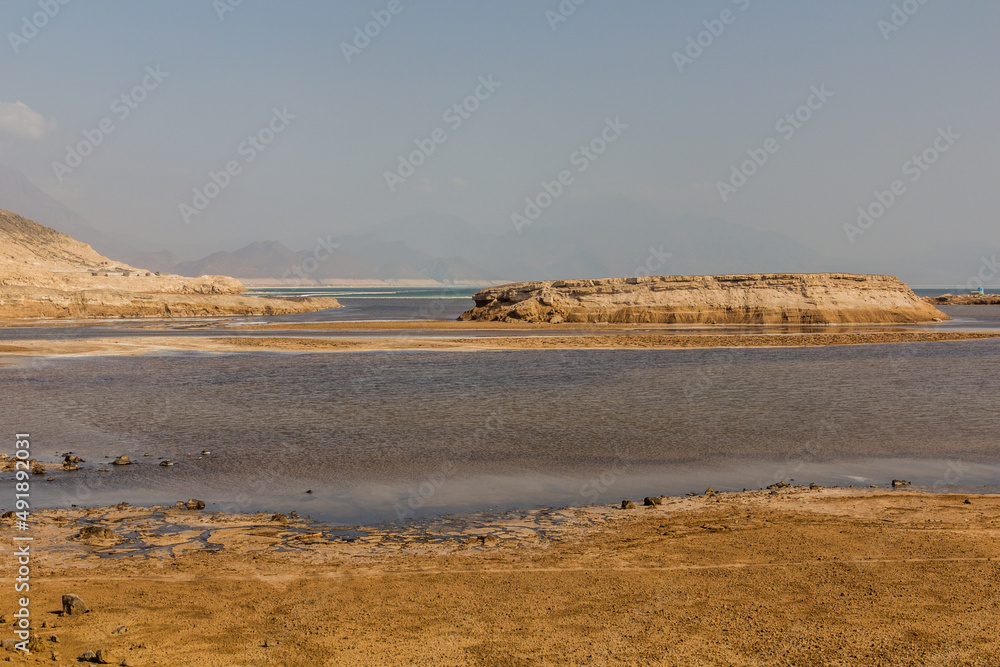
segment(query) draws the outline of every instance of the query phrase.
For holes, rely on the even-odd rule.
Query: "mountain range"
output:
[[[227,275],[257,283],[285,281],[289,284],[332,283],[343,281],[374,281],[461,284],[491,284],[513,281],[619,277],[663,274],[686,275],[786,272],[846,272],[896,275],[912,285],[965,286],[978,272],[988,276],[987,285],[1000,283],[995,266],[1000,249],[985,244],[969,243],[938,247],[913,257],[870,260],[827,257],[783,233],[759,230],[722,220],[689,215],[671,218],[657,208],[619,196],[588,201],[560,202],[559,212],[549,211],[530,225],[500,233],[484,232],[462,218],[430,213],[392,220],[350,233],[317,236],[312,247],[294,251],[278,240],[261,240],[234,251],[219,250],[197,259],[184,259],[167,250],[148,248],[140,239],[108,234],[33,185],[19,170],[0,166],[0,208],[11,210],[88,243],[99,252],[137,266],[186,276]]]

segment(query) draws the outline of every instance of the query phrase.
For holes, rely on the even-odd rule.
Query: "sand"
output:
[[[486,665],[584,664],[757,665],[999,665],[1000,496],[949,495],[879,489],[789,489],[666,499],[663,505],[632,510],[603,507],[545,510],[372,529],[350,542],[327,528],[263,515],[230,516],[175,509],[118,508],[35,511],[32,606],[46,664],[69,665],[86,650],[104,649],[134,665],[360,665],[383,664]],[[110,527],[123,541],[92,542],[73,538],[87,523]],[[92,609],[83,616],[58,616],[62,594],[78,594]],[[14,598],[8,563],[0,600],[8,627]],[[11,519],[0,520],[4,544],[11,544]]]
[[[878,333],[768,334],[722,334],[710,335],[582,332],[571,335],[533,335],[523,332],[519,335],[466,337],[441,335],[437,336],[372,335],[361,337],[338,337],[315,338],[296,336],[179,336],[101,337],[67,340],[33,339],[0,345],[0,363],[22,357],[61,355],[127,356],[170,351],[223,353],[232,352],[274,352],[307,353],[418,350],[459,351],[513,350],[750,348],[935,342],[1000,338],[1000,332],[973,332],[887,331]]]

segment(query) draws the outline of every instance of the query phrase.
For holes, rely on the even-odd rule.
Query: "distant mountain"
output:
[[[19,170],[0,165],[0,209],[15,211],[24,216],[90,245],[99,253],[118,258],[133,265],[145,267],[153,271],[170,272],[173,265],[181,261],[179,257],[167,251],[153,253],[142,250],[143,242],[118,235],[111,235],[97,229],[86,219],[39,189]]]
[[[196,261],[178,263],[172,270],[180,275],[227,275],[247,279],[280,279],[306,281],[318,281],[336,279],[369,279],[374,277],[379,268],[335,248],[294,252],[278,241],[254,242],[233,252],[218,252]]]

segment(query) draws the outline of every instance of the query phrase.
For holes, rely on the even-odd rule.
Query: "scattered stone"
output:
[[[636,507],[635,503],[630,500],[623,500],[621,504],[621,509],[626,510],[631,509],[635,509]]]
[[[44,465],[36,461],[32,463],[31,468],[31,473],[34,475],[41,475],[46,474],[46,469]]]
[[[189,499],[186,504],[187,509],[192,510],[201,510],[205,509],[206,505],[204,501],[196,499]]]
[[[112,529],[103,526],[89,525],[82,528],[76,537],[80,539],[85,539],[106,540],[117,539],[117,535]]]
[[[123,510],[131,506],[129,503],[123,501],[116,505],[115,508],[119,510]]]
[[[498,538],[493,535],[485,535],[483,536],[479,536],[478,539],[479,543],[485,546],[493,546],[499,543]]]
[[[0,641],[0,647],[6,650],[11,651],[15,650],[16,642],[13,638],[5,638]]]
[[[150,457],[151,455],[151,454],[147,452],[142,455],[145,457]]]
[[[288,523],[288,516],[284,514],[280,513],[276,513],[271,516],[270,520],[272,521],[284,523]]]
[[[109,650],[103,649],[99,649],[96,654],[95,659],[98,664],[115,664],[115,660]]]
[[[46,480],[47,481],[54,481],[55,478],[51,477],[47,477]]]
[[[96,659],[96,655],[92,650],[87,650],[77,658],[78,661],[83,662],[91,662]]]
[[[268,647],[273,647],[279,645],[279,641],[278,640],[270,639],[265,639],[263,643],[263,647],[267,648]]]
[[[971,500],[967,498],[963,501],[963,504],[972,504]]]
[[[814,483],[810,483],[809,485],[809,489],[814,490],[821,488],[820,486]]]
[[[201,453],[202,456],[207,456],[211,455],[211,452],[208,450],[202,450]]]
[[[894,479],[891,483],[892,488],[897,488],[905,486],[909,486],[911,483],[908,481],[902,480],[898,480]]]
[[[5,512],[1,515],[0,514],[0,518],[12,518],[15,516],[15,512],[12,510]]]
[[[76,464],[85,462],[83,459],[68,452],[64,457],[64,463]]]
[[[114,465],[122,466],[131,464],[131,461],[127,455],[121,455],[114,459],[112,463]]]
[[[113,635],[122,634],[126,632],[127,632],[127,630],[126,626],[119,626],[119,627],[115,629],[112,633]]]
[[[311,494],[314,492],[310,489],[305,491],[306,494]]]
[[[57,635],[51,635],[50,637],[50,641],[53,643],[59,643],[59,639]]]
[[[27,647],[29,653],[39,653],[45,650],[45,646],[43,640],[36,634],[32,633],[30,637],[28,642]]]
[[[643,503],[644,506],[649,506],[662,505],[664,496],[659,496],[657,497],[645,497]]]
[[[780,481],[765,487],[769,490],[787,488],[793,486],[788,482]]]
[[[716,492],[713,487],[708,487],[710,488],[706,489],[705,494],[707,496],[712,496],[716,494]]]
[[[109,472],[110,470],[109,468],[105,468],[101,467],[103,468],[98,468],[98,471],[101,472]]]
[[[173,462],[166,460],[162,461],[161,461],[159,465],[162,466],[173,466],[174,464]]]

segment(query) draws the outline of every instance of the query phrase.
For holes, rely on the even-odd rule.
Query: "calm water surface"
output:
[[[205,499],[216,510],[292,510],[337,522],[380,521],[462,510],[608,502],[651,494],[758,487],[783,479],[832,484],[884,484],[898,476],[932,488],[1000,489],[1000,340],[962,342],[789,349],[441,352],[421,353],[162,355],[36,359],[0,369],[0,415],[10,431],[31,431],[36,455],[46,461],[70,450],[86,458],[89,470],[55,475],[55,481],[33,485],[35,501],[45,505],[172,502],[190,497]],[[140,465],[95,471],[118,454],[127,454]],[[174,467],[157,466],[160,457],[178,462]]]

